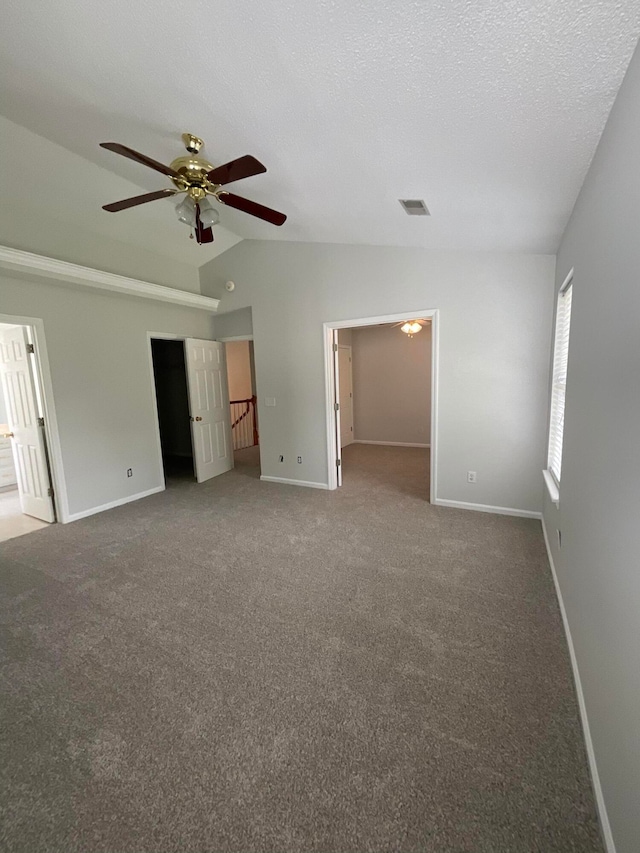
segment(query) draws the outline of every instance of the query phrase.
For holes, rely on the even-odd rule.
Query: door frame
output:
[[[64,471],[59,429],[55,407],[50,367],[43,320],[39,318],[5,314],[0,314],[0,323],[27,327],[29,336],[35,350],[36,372],[34,379],[38,387],[43,408],[45,440],[47,445],[51,483],[54,492],[53,501],[56,521],[67,524],[70,520],[68,496]]]
[[[341,451],[336,433],[336,385],[334,373],[334,332],[341,329],[365,327],[397,322],[417,317],[431,319],[432,350],[431,367],[430,490],[430,504],[435,505],[437,501],[438,409],[439,341],[439,309],[416,309],[399,313],[357,318],[323,323],[323,335],[325,378],[325,407],[327,446],[328,490],[335,490],[338,486],[338,467],[335,460],[341,459]]]

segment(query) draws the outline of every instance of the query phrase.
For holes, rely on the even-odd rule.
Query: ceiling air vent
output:
[[[428,216],[430,213],[423,200],[415,199],[399,199],[400,203],[407,214],[413,216]]]

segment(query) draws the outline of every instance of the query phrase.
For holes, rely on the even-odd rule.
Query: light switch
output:
[[[272,397],[266,397],[265,400],[265,406],[270,407],[275,407],[276,405],[276,398]]]

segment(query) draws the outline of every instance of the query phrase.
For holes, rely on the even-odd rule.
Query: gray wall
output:
[[[430,444],[431,376],[431,331],[428,325],[410,339],[395,326],[374,326],[352,330],[352,361],[354,416],[354,432],[356,440]]]
[[[567,388],[564,448],[559,510],[545,497],[544,515],[577,658],[600,779],[618,853],[636,853],[640,842],[640,456],[640,344],[640,54],[636,51],[568,226],[558,256],[556,284],[557,288],[573,266],[575,270]],[[557,530],[562,530],[562,549],[557,549]]]
[[[224,338],[244,337],[253,335],[252,313],[251,308],[245,308],[243,309],[222,314],[216,314],[214,322],[215,333],[217,341]],[[222,291],[227,299],[224,301],[228,302],[229,295],[223,287]]]
[[[38,283],[22,278],[0,277],[0,313],[42,318],[44,322],[69,500],[70,513],[76,513],[161,486],[163,481],[158,466],[156,431],[157,416],[153,402],[151,362],[147,331],[166,332],[202,338],[212,338],[212,317],[208,313],[138,298],[75,289],[50,283]],[[127,479],[125,470],[132,467],[134,476]]]
[[[221,298],[222,313],[250,306],[252,311],[261,431],[261,459],[263,475],[328,483],[322,323],[402,312],[409,314],[433,308],[441,311],[438,476],[438,498],[539,511],[543,494],[539,473],[544,463],[547,403],[547,384],[553,303],[554,256],[508,254],[436,253],[419,249],[261,241],[244,241],[201,268],[201,292]],[[465,482],[468,468],[479,472],[476,485]],[[224,282],[231,278],[237,286],[231,295],[224,290]],[[276,397],[276,407],[264,407],[264,397]],[[303,465],[296,464],[297,455],[303,456]]]

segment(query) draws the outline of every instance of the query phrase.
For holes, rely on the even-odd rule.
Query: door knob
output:
[[[14,437],[14,433],[12,432],[8,432],[10,433],[6,433],[2,434],[1,438],[12,438]]]
[[[202,421],[202,417],[200,416],[196,416],[195,420],[198,422]]]

